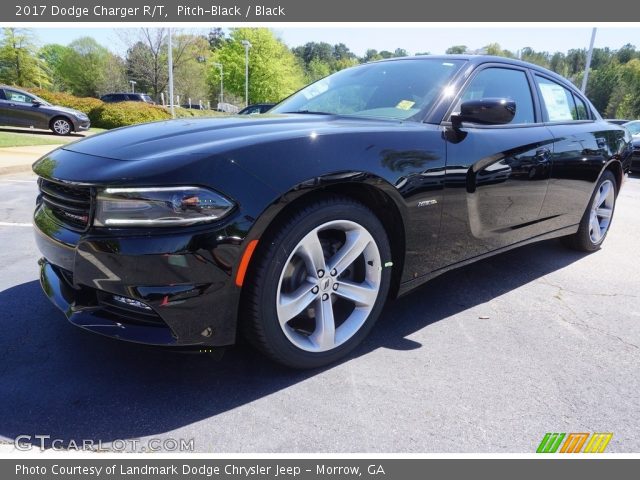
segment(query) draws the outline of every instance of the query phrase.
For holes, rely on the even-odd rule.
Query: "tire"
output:
[[[67,118],[61,117],[57,117],[52,119],[50,123],[50,128],[54,134],[58,135],[63,136],[69,135],[73,130],[73,126],[71,122]]]
[[[600,249],[607,235],[615,210],[615,205],[617,197],[617,183],[615,177],[611,171],[606,170],[601,176],[597,183],[586,210],[581,220],[577,233],[562,238],[563,243],[568,247],[583,252],[592,252]]]
[[[332,196],[299,208],[276,226],[273,232],[262,239],[253,257],[242,296],[241,323],[244,335],[249,342],[273,360],[286,366],[303,369],[320,367],[334,362],[352,351],[369,333],[380,314],[386,300],[391,279],[391,252],[385,229],[373,212],[363,205],[346,197]]]

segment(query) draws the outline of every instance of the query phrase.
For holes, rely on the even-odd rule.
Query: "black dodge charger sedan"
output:
[[[631,156],[631,136],[624,128],[605,122],[584,95],[565,79],[540,67],[509,59],[481,56],[427,56],[378,62],[346,69],[306,87],[261,116],[167,121],[119,129],[58,148],[35,163],[40,189],[34,220],[41,258],[41,284],[48,297],[75,325],[107,336],[140,343],[201,349],[231,345],[241,334],[272,359],[292,367],[307,368],[328,364],[350,352],[371,330],[387,298],[400,296],[446,270],[534,241],[560,236],[568,246],[585,251],[597,250],[604,241]]]

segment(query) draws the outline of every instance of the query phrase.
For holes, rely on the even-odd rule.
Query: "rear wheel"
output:
[[[243,297],[243,324],[246,336],[252,344],[277,362],[296,368],[314,368],[331,363],[345,355],[359,344],[372,328],[384,304],[390,284],[391,269],[383,266],[391,260],[389,243],[383,225],[368,208],[351,200],[339,196],[311,204],[295,212],[269,237],[261,240],[261,247],[256,251]]]
[[[602,175],[597,183],[586,211],[583,216],[577,233],[563,238],[563,242],[569,247],[580,251],[591,252],[600,248],[608,232],[614,212],[617,193],[616,180],[612,172],[607,170]]]
[[[62,135],[62,136],[70,134],[73,128],[71,123],[68,119],[61,117],[57,117],[52,120],[50,124],[51,130],[57,135]]]

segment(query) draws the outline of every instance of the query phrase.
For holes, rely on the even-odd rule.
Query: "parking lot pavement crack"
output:
[[[564,322],[571,325],[584,328],[588,330],[596,332],[606,336],[617,340],[627,346],[635,349],[640,351],[640,346],[630,342],[617,335],[597,327],[592,326],[585,323],[568,320],[561,315],[559,315],[559,319]]]
[[[629,294],[623,293],[610,293],[588,292],[574,290],[568,289],[560,285],[555,284],[550,282],[543,277],[540,280],[540,282],[550,287],[558,289],[558,294],[566,293],[584,296],[614,297],[640,298],[638,295]],[[556,295],[556,298],[560,298],[561,295]]]

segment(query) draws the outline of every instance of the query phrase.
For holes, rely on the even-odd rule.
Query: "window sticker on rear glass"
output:
[[[573,120],[572,114],[565,89],[559,85],[551,83],[544,83],[540,82],[539,85],[549,117],[549,121],[558,121]]]

